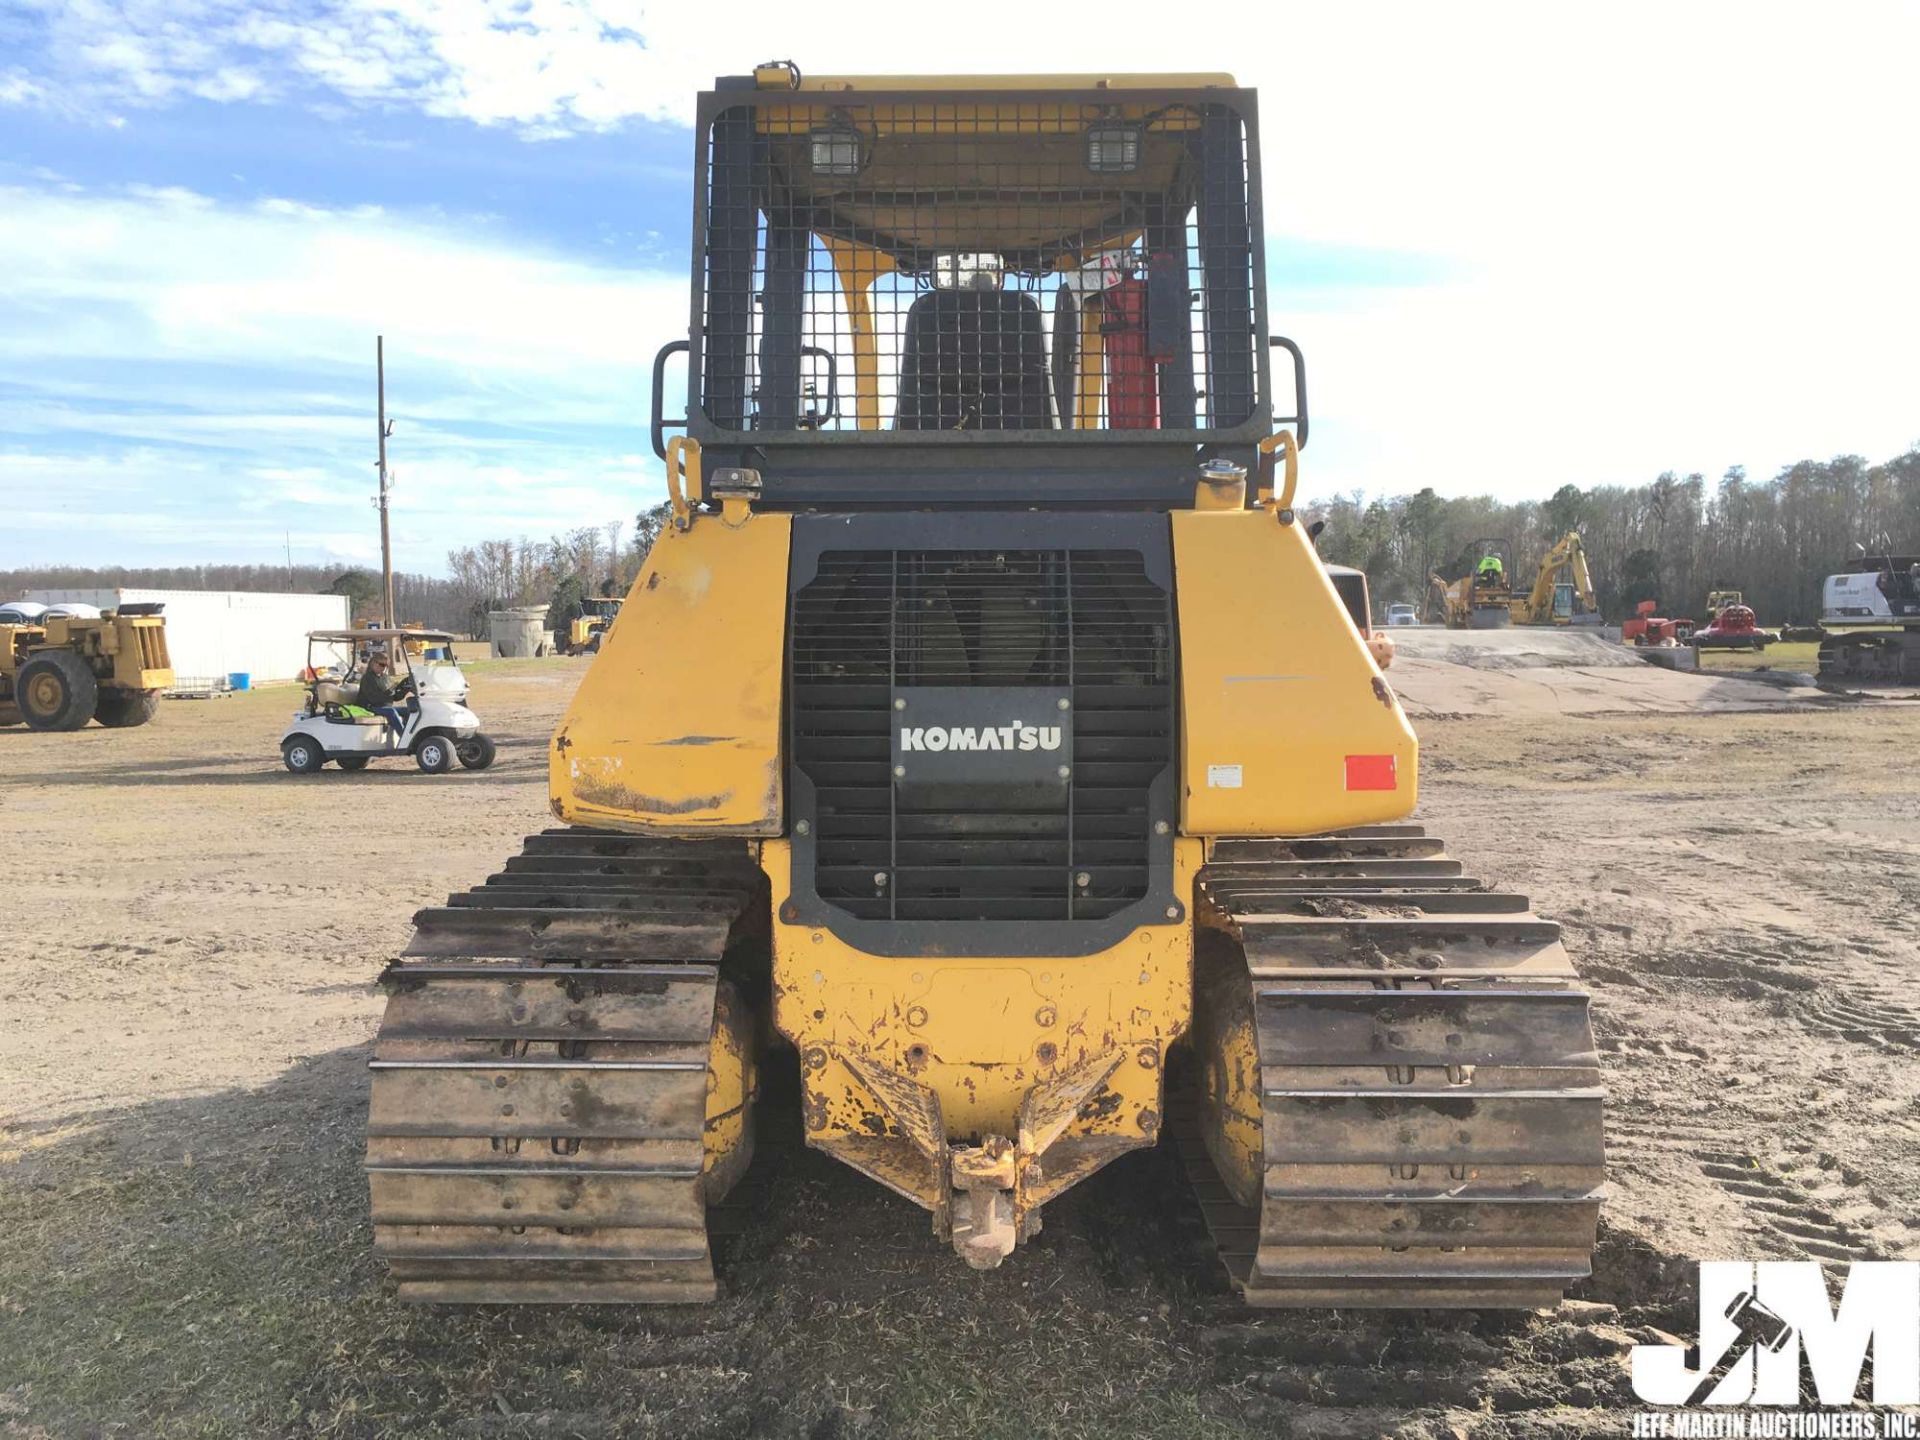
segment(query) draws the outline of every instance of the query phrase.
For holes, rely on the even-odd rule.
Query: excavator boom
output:
[[[1600,623],[1600,609],[1593,587],[1584,548],[1577,532],[1570,531],[1558,540],[1541,561],[1529,596],[1515,602],[1514,623],[1537,625]]]

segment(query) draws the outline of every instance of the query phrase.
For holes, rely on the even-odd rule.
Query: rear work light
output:
[[[1096,122],[1085,131],[1086,169],[1095,173],[1129,173],[1139,169],[1143,130],[1136,124],[1110,122]]]
[[[816,174],[839,177],[856,177],[862,172],[865,160],[865,141],[863,136],[851,126],[836,124],[811,131],[809,135],[812,171]]]

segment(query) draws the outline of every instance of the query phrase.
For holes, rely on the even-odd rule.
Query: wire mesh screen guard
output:
[[[875,549],[823,552],[816,575],[792,597],[790,704],[794,763],[814,788],[814,889],[823,902],[865,920],[1095,920],[1116,915],[1148,894],[1152,788],[1171,762],[1173,744],[1171,598],[1148,574],[1139,552],[1082,550],[956,551]],[[961,715],[970,728],[1022,721],[1036,736],[1061,773],[1057,795],[1032,766],[956,806],[950,787],[904,783],[894,773],[903,746],[901,726],[918,726]],[[954,706],[968,688],[981,695],[977,716]],[[970,757],[992,768],[996,751]]]
[[[1060,100],[861,102],[785,98],[719,110],[706,131],[700,395],[707,420],[720,432],[1219,431],[1244,423],[1259,411],[1255,273],[1257,240],[1250,208],[1246,127],[1231,106],[1188,102],[1114,104]]]

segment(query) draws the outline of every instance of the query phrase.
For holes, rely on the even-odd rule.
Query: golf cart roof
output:
[[[417,640],[451,643],[455,637],[448,632],[408,628],[368,628],[364,629],[318,630],[309,633],[308,637],[310,641],[355,643],[365,641]]]

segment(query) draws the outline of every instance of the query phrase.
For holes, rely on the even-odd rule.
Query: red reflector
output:
[[[1345,778],[1347,791],[1397,790],[1396,760],[1392,754],[1380,755],[1346,755],[1345,760]]]

